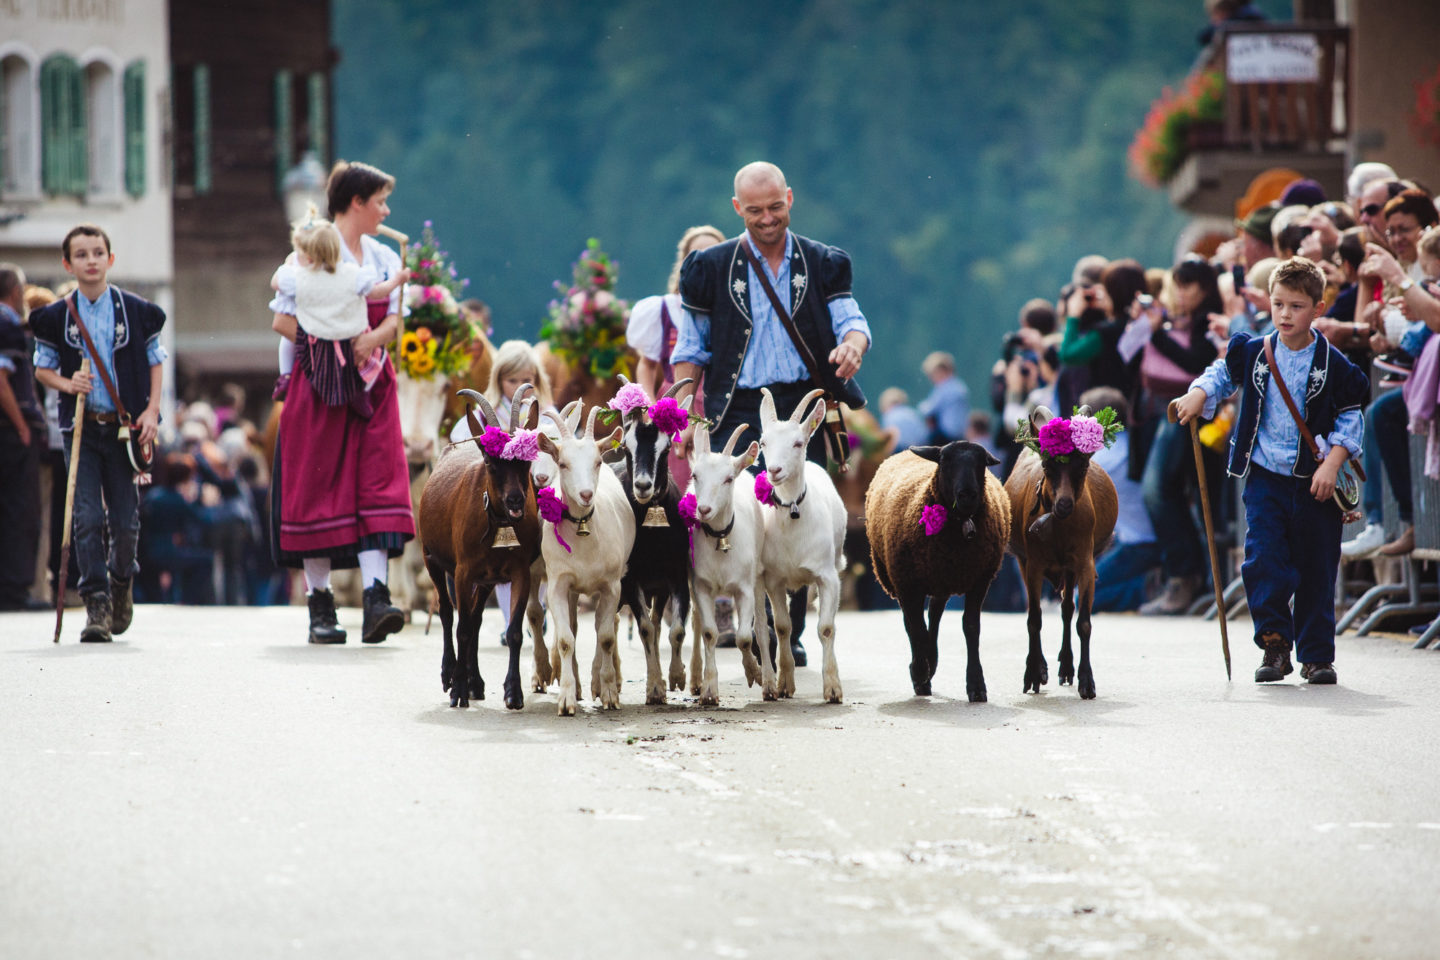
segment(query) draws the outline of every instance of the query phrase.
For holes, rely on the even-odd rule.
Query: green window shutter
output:
[[[83,194],[87,186],[88,164],[84,76],[75,60],[65,55],[55,55],[42,64],[40,76],[41,86],[42,187],[49,194]]]
[[[308,106],[309,148],[315,155],[322,165],[326,165],[328,152],[328,120],[326,108],[326,76],[322,73],[313,73],[308,76]]]
[[[145,66],[143,61],[136,61],[126,67],[124,75],[125,177],[125,189],[130,196],[138,198],[143,195],[145,188]]]
[[[69,147],[70,159],[68,192],[83,196],[88,188],[88,168],[89,150],[87,117],[88,113],[88,99],[84,72],[74,60],[69,60],[67,74],[70,110],[69,115]]]
[[[210,84],[208,64],[196,64],[193,71],[194,117],[194,189],[196,194],[208,194],[212,187]]]
[[[276,191],[282,191],[284,176],[293,164],[294,156],[292,77],[290,70],[280,70],[275,74],[274,82],[276,181]]]

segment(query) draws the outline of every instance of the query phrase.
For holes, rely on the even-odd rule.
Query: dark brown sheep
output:
[[[1027,593],[1029,644],[1023,691],[1037,693],[1049,678],[1040,638],[1041,621],[1040,602],[1042,580],[1048,579],[1061,594],[1063,631],[1059,662],[1059,683],[1074,684],[1076,679],[1071,643],[1071,621],[1076,609],[1076,587],[1079,592],[1079,615],[1075,625],[1080,639],[1079,695],[1086,700],[1097,696],[1090,663],[1091,609],[1096,579],[1095,558],[1111,540],[1119,506],[1115,489],[1104,469],[1091,463],[1090,455],[1071,453],[1063,463],[1025,450],[1005,484],[1011,506],[1010,548],[1021,563]],[[1054,416],[1048,409],[1038,406],[1030,418],[1035,433]],[[1079,414],[1090,415],[1090,407],[1080,407]]]
[[[451,707],[467,707],[470,699],[484,700],[484,684],[478,669],[478,637],[484,607],[496,583],[512,583],[510,620],[506,635],[510,663],[504,683],[505,705],[520,710],[524,701],[519,666],[525,605],[528,597],[531,564],[539,556],[541,528],[528,461],[503,459],[486,454],[477,442],[463,442],[442,454],[421,496],[419,532],[427,569],[436,586],[444,641],[441,684],[450,692]],[[495,411],[478,392],[462,390],[479,405],[485,424],[471,423],[471,431],[478,439],[485,426],[499,427]],[[526,384],[517,391],[512,403],[512,429],[524,422]],[[458,650],[452,647],[452,615],[459,609]],[[507,526],[514,532],[515,546],[503,546],[508,539],[499,537]]]
[[[900,604],[912,652],[910,670],[915,694],[929,696],[938,661],[938,625],[950,596],[964,594],[963,628],[967,645],[966,688],[970,702],[986,702],[986,686],[978,654],[980,610],[1000,566],[1010,533],[1010,503],[999,480],[987,468],[999,462],[982,446],[966,441],[956,441],[943,446],[912,447],[883,461],[870,484],[865,498],[865,518],[873,568],[881,586]],[[924,510],[933,504],[945,509],[945,523],[937,533],[928,536],[921,522]],[[924,607],[929,597],[929,625],[925,624]]]

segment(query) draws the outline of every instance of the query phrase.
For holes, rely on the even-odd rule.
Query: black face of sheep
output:
[[[974,536],[975,527],[973,517],[984,501],[987,468],[1000,462],[981,445],[970,441],[954,441],[942,447],[932,446],[909,447],[911,452],[938,465],[936,480],[941,503],[946,506],[954,519],[963,519],[966,539]]]

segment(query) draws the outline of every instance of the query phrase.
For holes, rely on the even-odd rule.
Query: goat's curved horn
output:
[[[529,398],[529,406],[527,410],[527,416],[522,419],[522,425],[525,429],[534,430],[538,428],[541,409],[541,405],[538,396]]]
[[[767,424],[773,422],[777,419],[774,400],[772,395],[767,387],[761,387],[761,395],[760,415],[762,427]]]
[[[594,439],[594,431],[596,419],[600,411],[599,405],[591,407],[586,420],[586,426],[584,435],[586,439]]]
[[[466,388],[458,391],[457,395],[464,396],[474,401],[480,409],[484,418],[486,426],[499,427],[498,418],[492,406],[486,398],[475,390]]]
[[[742,423],[736,427],[727,441],[723,449],[724,456],[732,456],[734,448],[740,437],[746,430],[750,429],[749,425]]]
[[[674,398],[682,388],[694,382],[692,378],[686,377],[674,384],[662,395],[666,398]]]
[[[617,373],[617,377],[622,385],[627,385],[632,382],[622,373]]]
[[[813,399],[823,396],[824,391],[818,388],[808,391],[796,406],[790,417],[791,422],[800,422],[803,418],[803,414],[808,412]]]
[[[509,414],[509,424],[507,429],[512,433],[522,424],[525,411],[523,403],[529,394],[533,393],[533,385],[529,383],[523,383],[515,392],[511,399]]]
[[[1043,405],[1037,405],[1031,413],[1030,418],[1031,423],[1037,431],[1040,425],[1047,423],[1055,417],[1049,408]]]
[[[555,423],[558,431],[562,439],[569,439],[574,437],[574,433],[566,419],[563,415],[559,414],[552,410],[546,409],[542,415]]]
[[[1077,415],[1082,416],[1093,416],[1093,411],[1090,405],[1086,404],[1079,407],[1077,411]]]

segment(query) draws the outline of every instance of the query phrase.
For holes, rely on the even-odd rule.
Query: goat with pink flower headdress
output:
[[[1028,598],[1029,649],[1024,675],[1024,692],[1037,692],[1048,680],[1048,668],[1040,642],[1042,584],[1047,577],[1061,595],[1062,641],[1058,664],[1059,683],[1077,684],[1080,697],[1091,700],[1096,694],[1090,658],[1091,613],[1096,577],[1095,559],[1110,542],[1119,512],[1115,487],[1104,469],[1091,461],[1092,454],[1110,443],[1122,428],[1112,407],[1093,414],[1088,406],[1079,407],[1071,418],[1057,418],[1044,406],[1035,408],[1028,422],[1023,420],[1015,438],[1026,446],[1005,485],[1011,507],[1010,550],[1020,560]],[[1080,642],[1078,674],[1071,647],[1071,621],[1077,610],[1076,627]]]

